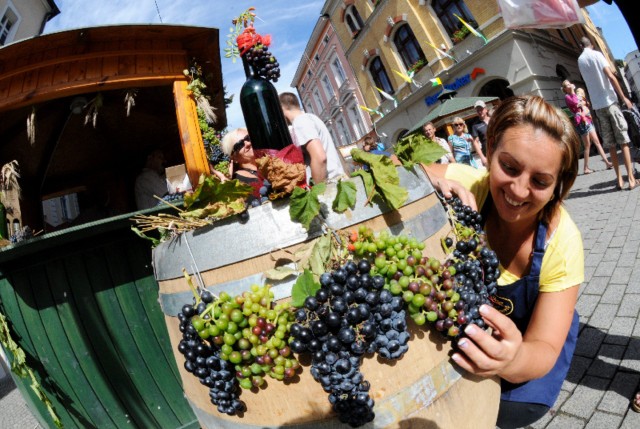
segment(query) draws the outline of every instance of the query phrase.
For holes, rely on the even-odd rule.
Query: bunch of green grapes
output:
[[[420,263],[424,263],[423,252],[425,245],[415,238],[404,235],[395,236],[385,231],[376,234],[369,227],[361,226],[357,232],[352,232],[350,238],[351,244],[347,247],[358,257],[364,257],[373,263],[373,272],[382,276],[389,280],[405,275],[410,276],[414,274]]]
[[[472,323],[484,328],[484,322],[480,316],[478,310],[481,304],[489,303],[489,297],[497,292],[496,280],[499,275],[497,259],[494,252],[486,248],[484,234],[476,221],[476,214],[456,204],[452,212],[454,216],[454,234],[457,240],[455,247],[453,238],[447,237],[441,241],[447,256],[444,261],[423,255],[424,243],[406,235],[393,236],[387,232],[374,233],[370,229],[363,227],[351,234],[349,249],[356,255],[365,257],[373,262],[372,275],[379,274],[385,278],[385,286],[393,295],[402,297],[409,315],[417,325],[423,325],[428,322],[448,338],[455,338],[459,336],[466,325]],[[461,222],[457,222],[457,217],[461,217]]]
[[[289,330],[295,319],[288,303],[274,303],[273,294],[268,285],[262,286],[252,285],[251,290],[234,297],[225,292],[220,293],[219,297],[207,304],[203,302],[197,306],[197,313],[191,317],[191,323],[200,338],[209,342],[213,347],[218,349],[220,358],[233,364],[236,377],[241,387],[248,389],[263,386],[267,375],[278,380],[288,379],[294,376],[300,365],[288,346]],[[210,292],[206,291],[202,295]]]

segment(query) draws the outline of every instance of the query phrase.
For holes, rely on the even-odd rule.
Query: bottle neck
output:
[[[244,69],[245,75],[247,78],[251,78],[254,77],[254,73],[253,69],[247,60],[246,61],[245,55],[242,55],[242,61]]]

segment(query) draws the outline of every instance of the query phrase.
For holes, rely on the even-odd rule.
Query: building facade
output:
[[[60,13],[60,12],[54,0],[0,0],[0,47],[16,41],[32,37],[41,34],[47,21]]]
[[[596,48],[604,52],[613,66],[614,62],[601,36],[584,10],[585,23],[561,29],[528,29],[516,30],[506,28],[496,1],[474,0],[327,0],[320,13],[328,19],[350,65],[363,98],[365,107],[374,113],[372,119],[379,134],[388,136],[390,145],[410,130],[436,106],[443,91],[454,91],[457,97],[498,97],[502,99],[514,94],[535,94],[560,107],[564,107],[564,95],[560,89],[562,80],[569,79],[584,87],[577,65],[577,59],[581,52],[579,38],[586,35],[592,39]],[[469,30],[465,23],[480,35]],[[436,123],[437,128],[446,125]],[[306,95],[306,100],[314,98]]]
[[[625,67],[624,71],[626,79],[628,83],[630,92],[636,104],[640,102],[640,53],[638,50],[634,50],[626,55],[624,60],[625,62]]]
[[[364,99],[356,82],[353,71],[345,56],[343,48],[330,20],[326,15],[318,20],[305,49],[302,60],[299,64],[291,86],[297,88],[300,99],[305,111],[317,115],[327,126],[338,149],[342,148],[343,156],[348,157],[348,147],[365,136],[372,128],[372,122],[369,114],[362,110],[360,106],[364,104]]]

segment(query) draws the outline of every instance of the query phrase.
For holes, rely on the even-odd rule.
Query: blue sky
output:
[[[258,17],[255,26],[260,34],[270,34],[272,38],[271,50],[281,65],[281,79],[275,85],[278,92],[295,91],[290,85],[309,37],[319,17],[324,0],[272,0],[260,2],[255,0],[107,0],[98,1],[78,0],[55,0],[62,13],[50,20],[45,29],[46,33],[85,27],[118,24],[138,24],[142,23],[190,25],[219,28],[220,32],[221,50],[226,46],[226,40],[231,24],[231,19],[251,6],[255,6]],[[596,26],[601,27],[615,58],[623,59],[627,53],[637,48],[626,22],[616,6],[600,1],[588,9]],[[245,79],[241,63],[226,59],[222,51],[223,77],[228,93],[237,95]],[[229,129],[244,125],[244,121],[237,98],[227,110]]]
[[[615,59],[623,59],[630,52],[638,49],[632,34],[625,19],[621,14],[614,2],[612,5],[599,1],[593,5],[586,7],[589,13],[596,26],[601,28],[604,37],[607,41]]]

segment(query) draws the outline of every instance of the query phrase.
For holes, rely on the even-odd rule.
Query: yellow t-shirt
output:
[[[560,291],[582,283],[584,279],[584,263],[583,244],[580,232],[567,211],[561,205],[559,223],[557,229],[551,233],[551,237],[546,244],[546,250],[543,258],[540,275],[540,292],[549,292]],[[488,171],[476,169],[467,165],[457,164],[451,164],[447,166],[446,178],[457,181],[474,194],[480,211],[489,194]],[[500,266],[501,275],[498,281],[498,285],[508,285],[520,279]]]

